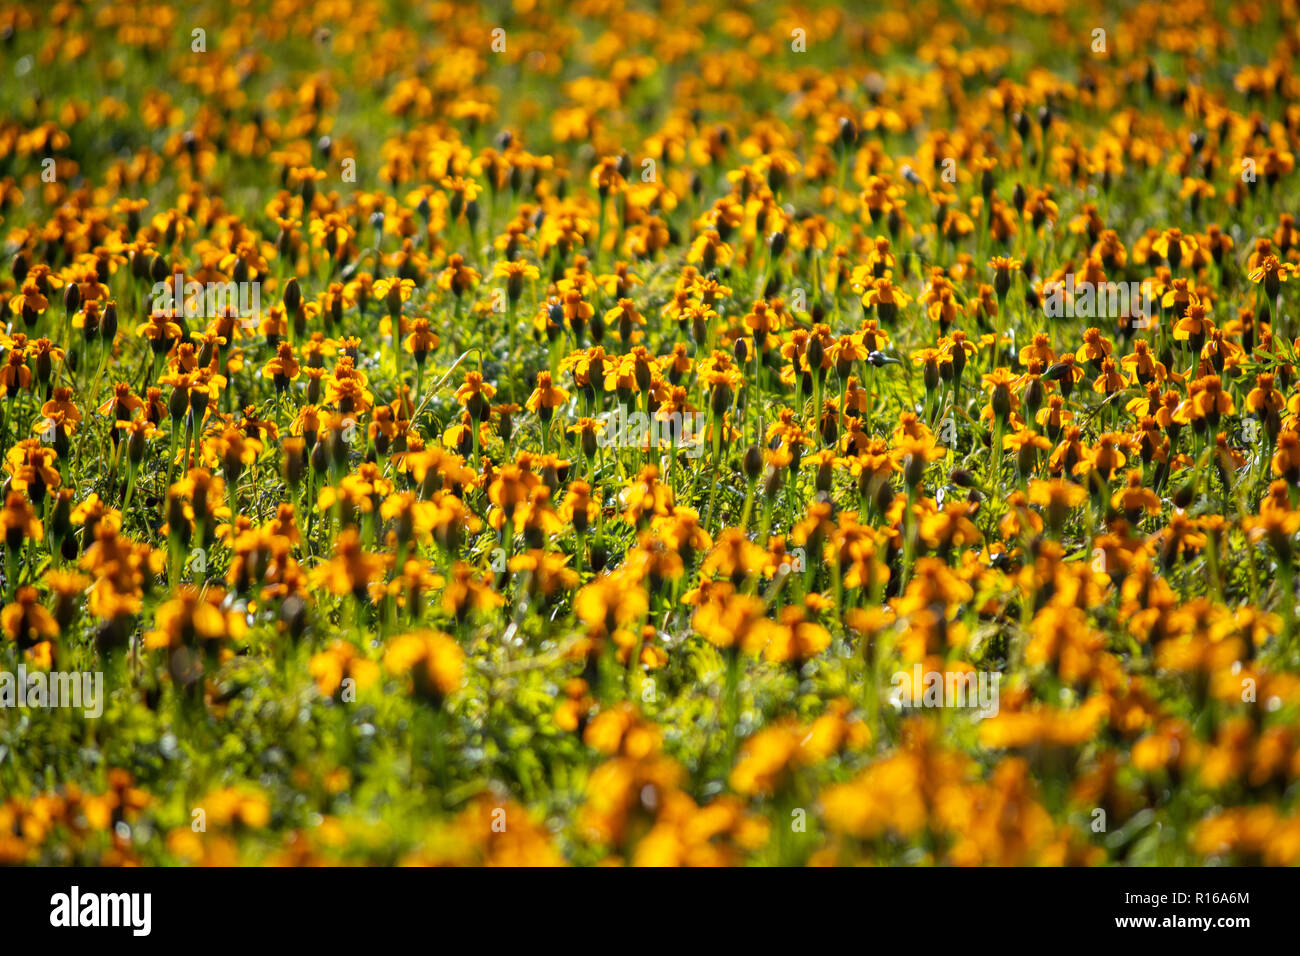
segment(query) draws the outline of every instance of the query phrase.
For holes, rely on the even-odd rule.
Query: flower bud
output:
[[[914,487],[919,485],[924,475],[926,464],[924,456],[915,454],[908,454],[903,458],[904,474],[904,479],[908,485]]]
[[[329,466],[329,458],[325,443],[321,442],[317,442],[313,447],[311,452],[310,459],[311,466],[314,471],[319,474],[326,472]]]
[[[850,118],[846,117],[841,117],[839,121],[839,141],[845,147],[853,147],[856,143],[858,134],[856,126]]]
[[[170,416],[174,419],[181,419],[185,414],[186,408],[190,407],[190,391],[182,385],[177,385],[172,391],[172,398],[169,398],[166,407]]]
[[[731,403],[733,396],[732,390],[728,384],[720,383],[713,389],[710,400],[710,407],[714,414],[720,416],[725,413]]]
[[[286,482],[294,489],[298,488],[304,476],[306,463],[305,458],[305,443],[302,437],[291,437],[285,439],[282,444],[282,474]]]
[[[302,295],[300,286],[297,277],[289,277],[284,289],[282,300],[286,312],[291,314],[296,312],[302,302]]]

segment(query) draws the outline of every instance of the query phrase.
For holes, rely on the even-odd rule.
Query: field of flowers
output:
[[[401,4],[367,0],[60,2],[0,6],[0,426],[3,601],[0,644],[0,864],[1093,865],[1300,863],[1300,658],[1294,554],[1300,539],[1300,200],[1294,156],[1300,141],[1300,5],[1295,1],[1120,3],[1105,13],[1057,0],[900,0],[863,4],[595,0]]]

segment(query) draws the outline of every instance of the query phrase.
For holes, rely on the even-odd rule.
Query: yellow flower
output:
[[[401,635],[388,642],[382,662],[386,671],[397,676],[410,676],[416,693],[437,703],[460,687],[464,672],[464,652],[454,639],[442,632],[422,630]]]

